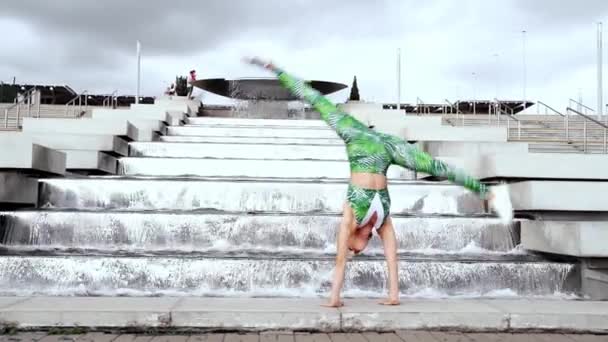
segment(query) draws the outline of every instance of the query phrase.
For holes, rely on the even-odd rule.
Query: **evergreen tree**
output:
[[[356,76],[354,76],[353,84],[351,88],[350,96],[349,97],[349,101],[360,101],[359,89],[358,88]]]

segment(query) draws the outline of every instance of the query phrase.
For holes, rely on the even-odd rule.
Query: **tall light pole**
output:
[[[476,72],[472,72],[473,84],[473,113],[476,114],[476,93],[476,79],[477,75]]]
[[[400,99],[401,93],[401,52],[399,47],[397,50],[397,110],[400,111],[401,103],[401,97]]]
[[[498,99],[499,79],[499,55],[498,53],[494,53],[493,56],[495,59],[495,98]]]
[[[602,26],[602,22],[597,23],[597,115],[602,116],[604,111],[603,104],[603,60],[602,51],[603,47]]]
[[[140,91],[141,71],[141,45],[139,39],[137,42],[137,49],[136,53],[137,57],[137,79],[136,94],[135,103],[139,105]]]
[[[523,73],[523,111],[525,111],[527,103],[526,89],[527,87],[527,71],[526,50],[526,35],[527,31],[526,30],[522,30],[522,51]]]

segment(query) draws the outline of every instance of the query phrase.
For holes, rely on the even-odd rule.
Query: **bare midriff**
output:
[[[381,190],[387,188],[387,179],[385,175],[374,173],[362,173],[356,172],[351,174],[350,183],[361,188],[368,189]]]

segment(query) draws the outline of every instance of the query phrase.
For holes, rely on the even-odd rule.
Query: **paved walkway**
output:
[[[128,342],[132,341],[143,342],[344,342],[348,341],[357,342],[520,342],[601,342],[608,341],[608,335],[541,334],[508,334],[440,332],[416,331],[398,331],[394,333],[349,333],[319,334],[297,333],[269,334],[265,333],[259,334],[213,334],[191,335],[121,335],[98,333],[94,333],[79,335],[49,335],[42,333],[24,333],[7,336],[0,335],[0,342],[18,342],[22,341],[57,342],[79,341],[86,342],[90,341],[109,342]]]
[[[187,328],[230,331],[267,331],[271,330],[337,332],[365,331],[428,330],[450,329],[457,331],[471,331],[514,332],[535,329],[546,331],[608,333],[608,302],[540,300],[404,300],[400,306],[382,306],[371,300],[345,300],[346,306],[339,309],[322,308],[320,299],[192,298],[188,297],[178,298],[158,297],[150,298],[118,297],[18,297],[0,298],[0,324],[20,329],[28,329],[40,327],[103,327],[115,330],[136,327],[140,329],[160,328],[177,330]]]

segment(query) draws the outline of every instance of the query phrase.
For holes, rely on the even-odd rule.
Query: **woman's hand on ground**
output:
[[[336,299],[330,298],[329,302],[322,304],[321,305],[321,306],[326,307],[330,307],[335,308],[339,307],[344,306],[344,302],[338,299]]]
[[[385,305],[389,305],[393,306],[400,305],[400,303],[399,299],[393,299],[390,298],[383,300],[378,304]]]

